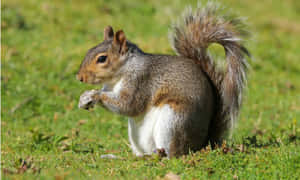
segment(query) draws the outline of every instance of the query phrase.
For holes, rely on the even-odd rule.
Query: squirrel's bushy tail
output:
[[[199,63],[203,71],[206,73],[214,87],[215,91],[217,104],[216,109],[216,114],[213,120],[210,124],[209,135],[209,140],[212,145],[221,143],[235,123],[242,101],[242,94],[246,81],[247,62],[244,55],[250,55],[246,48],[242,44],[242,38],[249,34],[244,30],[244,25],[240,19],[228,14],[222,14],[223,10],[214,2],[209,2],[203,7],[199,6],[193,13],[191,7],[188,8],[183,17],[183,22],[174,25],[171,39],[173,42],[173,47],[177,54],[195,60]],[[209,55],[207,48],[211,43],[217,43],[223,46],[225,51],[227,63],[225,70],[216,67],[215,63]]]

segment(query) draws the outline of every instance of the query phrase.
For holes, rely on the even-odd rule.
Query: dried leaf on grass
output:
[[[180,176],[171,172],[167,173],[164,177],[163,180],[180,180],[181,179]]]

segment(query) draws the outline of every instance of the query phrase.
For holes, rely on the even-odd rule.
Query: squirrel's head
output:
[[[80,68],[77,74],[77,79],[84,83],[97,84],[104,82],[108,82],[115,78],[116,78],[116,74],[125,62],[127,58],[126,58],[128,50],[128,43],[126,40],[125,34],[121,29],[114,34],[112,27],[109,26],[104,29],[104,41],[89,50],[80,66]]]

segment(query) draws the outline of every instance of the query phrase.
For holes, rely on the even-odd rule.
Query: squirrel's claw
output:
[[[87,110],[94,107],[94,105],[99,101],[96,99],[94,99],[95,95],[99,94],[99,90],[88,90],[90,91],[85,91],[80,97],[80,99],[78,105],[79,108],[85,109]]]

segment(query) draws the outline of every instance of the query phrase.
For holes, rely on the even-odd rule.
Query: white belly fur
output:
[[[129,119],[128,128],[129,138],[133,152],[138,156],[141,156],[147,154],[153,154],[154,150],[164,148],[167,153],[169,152],[169,147],[172,137],[172,130],[176,121],[175,111],[167,104],[161,107],[152,107],[144,116],[139,118],[141,120],[135,119]]]

